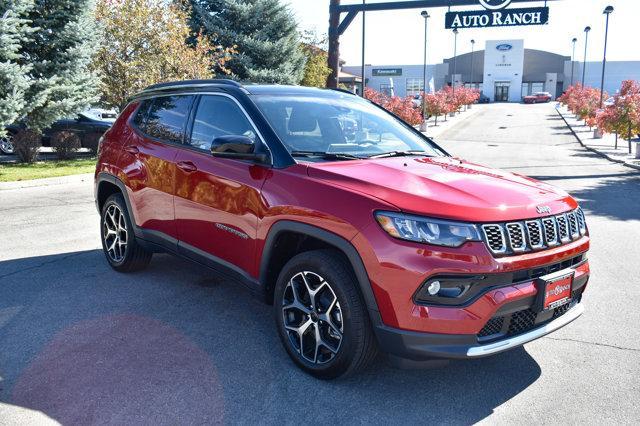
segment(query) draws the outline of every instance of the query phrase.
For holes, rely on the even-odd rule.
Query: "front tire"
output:
[[[107,260],[112,268],[119,272],[131,272],[143,269],[149,264],[152,254],[137,243],[133,230],[133,226],[122,194],[117,193],[110,196],[106,201],[103,206],[101,214],[101,236],[103,251]]]
[[[330,379],[347,376],[362,370],[374,359],[377,352],[375,340],[366,308],[357,287],[357,281],[348,263],[334,250],[316,250],[299,254],[290,260],[281,271],[275,289],[274,309],[277,328],[282,342],[291,359],[304,371],[320,379]]]

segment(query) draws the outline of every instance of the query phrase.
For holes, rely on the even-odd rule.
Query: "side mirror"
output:
[[[250,160],[260,163],[267,161],[267,155],[262,153],[255,153],[255,149],[256,145],[254,141],[248,137],[240,135],[225,135],[214,138],[211,147],[211,152],[212,156],[223,158]]]

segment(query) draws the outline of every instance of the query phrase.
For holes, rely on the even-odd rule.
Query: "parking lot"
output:
[[[101,251],[91,177],[75,178],[59,185],[0,190],[1,237],[0,242],[0,424],[50,421],[65,424],[112,423],[178,424],[201,423],[292,423],[307,422],[397,424],[410,423],[560,423],[637,424],[640,420],[640,310],[640,243],[640,172],[609,162],[581,148],[551,105],[490,104],[473,107],[481,109],[443,133],[437,140],[455,156],[544,180],[565,189],[578,198],[586,212],[592,238],[590,257],[592,274],[584,299],[586,313],[577,321],[554,334],[507,353],[485,359],[454,363],[439,369],[414,371],[392,369],[382,357],[364,374],[345,380],[323,383],[304,374],[292,364],[278,340],[270,309],[237,285],[217,278],[207,270],[167,255],[156,255],[147,271],[128,275],[117,274],[109,268]]]

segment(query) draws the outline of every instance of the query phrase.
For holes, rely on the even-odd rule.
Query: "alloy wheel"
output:
[[[109,257],[113,262],[118,263],[124,259],[128,240],[128,234],[126,221],[122,210],[115,204],[111,204],[106,210],[103,219],[103,236],[107,253]]]
[[[341,346],[343,335],[343,320],[342,311],[336,295],[329,283],[319,275],[313,272],[305,271],[296,274],[287,282],[282,301],[282,311],[284,326],[291,344],[301,357],[312,364],[324,364],[335,358]]]
[[[12,154],[14,151],[14,147],[12,141],[12,139],[10,135],[0,136],[0,151],[1,151],[6,154]]]

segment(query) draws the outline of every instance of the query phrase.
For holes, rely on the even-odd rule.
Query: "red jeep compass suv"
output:
[[[406,123],[366,100],[340,91],[285,86],[243,85],[223,79],[153,85],[134,97],[101,142],[95,178],[96,203],[101,215],[101,236],[106,259],[115,270],[125,273],[146,267],[155,251],[180,255],[243,283],[274,306],[275,322],[284,347],[296,365],[319,378],[332,378],[352,373],[364,368],[380,348],[396,363],[407,366],[435,359],[480,357],[505,351],[557,330],[583,314],[581,299],[590,274],[586,255],[590,243],[584,216],[576,201],[562,190],[526,177],[482,167],[455,158]]]

